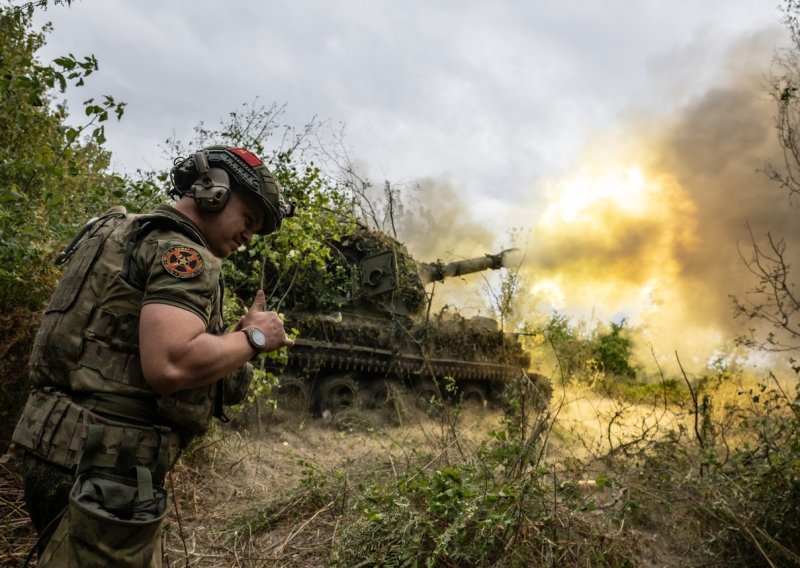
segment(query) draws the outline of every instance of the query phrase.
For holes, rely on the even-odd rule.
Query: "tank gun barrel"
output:
[[[441,262],[419,263],[420,278],[425,285],[432,282],[445,280],[447,278],[459,276],[491,269],[494,270],[508,266],[510,263],[510,257],[512,253],[518,252],[519,249],[508,249],[496,254],[487,254],[481,257],[477,257],[458,261],[454,261],[446,264]]]

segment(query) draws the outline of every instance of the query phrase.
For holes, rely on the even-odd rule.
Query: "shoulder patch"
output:
[[[164,268],[169,274],[178,278],[185,279],[196,277],[204,270],[204,262],[200,253],[196,250],[190,247],[182,246],[175,246],[166,250],[162,256],[162,264]]]

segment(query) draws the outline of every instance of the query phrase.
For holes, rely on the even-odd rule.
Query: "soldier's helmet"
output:
[[[284,218],[294,214],[294,203],[285,204],[282,187],[276,178],[256,155],[245,149],[241,148],[218,145],[204,148],[187,158],[180,157],[176,159],[170,173],[173,195],[192,197],[201,209],[211,211],[221,210],[227,202],[232,186],[250,192],[257,197],[265,214],[264,222],[258,234],[267,234],[279,229]]]

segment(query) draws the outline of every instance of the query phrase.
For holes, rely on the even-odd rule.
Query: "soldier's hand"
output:
[[[255,297],[254,301],[248,311],[248,315],[255,313],[262,312],[266,303],[266,298],[263,290],[258,290]]]
[[[277,313],[272,311],[263,311],[266,304],[266,298],[263,290],[258,290],[254,300],[246,315],[241,318],[236,327],[236,331],[245,327],[257,327],[263,331],[267,337],[267,350],[272,351],[284,346],[289,347],[293,345],[294,341],[287,337],[283,321]]]

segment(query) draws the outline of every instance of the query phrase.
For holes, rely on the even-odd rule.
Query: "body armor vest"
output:
[[[205,246],[204,239],[192,224],[166,209],[143,215],[131,215],[121,207],[110,210],[86,227],[64,255],[71,258],[64,275],[47,309],[35,339],[30,361],[30,376],[34,388],[54,387],[78,402],[102,400],[105,395],[114,400],[114,416],[123,420],[164,424],[177,429],[185,439],[206,429],[214,411],[217,388],[211,385],[160,396],[149,387],[142,376],[138,339],[141,304],[146,286],[146,274],[134,274],[132,260],[138,244],[150,231],[165,231],[173,237]],[[221,287],[208,292],[214,298],[212,311],[206,331],[218,334],[223,329]]]

